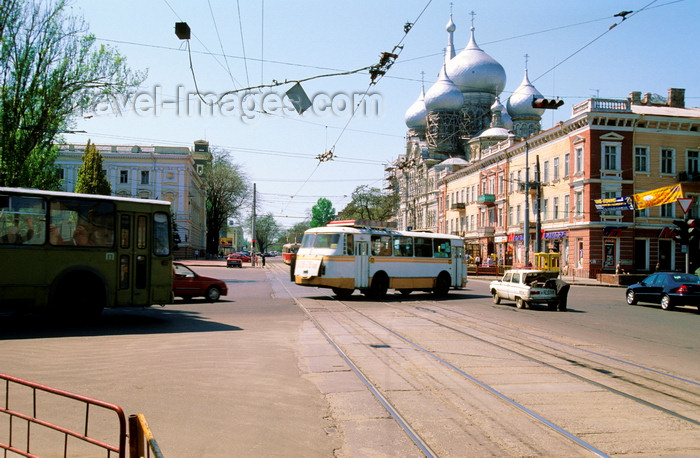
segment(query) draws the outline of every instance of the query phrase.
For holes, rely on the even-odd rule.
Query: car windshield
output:
[[[177,264],[173,264],[174,271],[176,276],[187,277],[195,277],[196,275],[192,270],[188,268],[183,265]]]

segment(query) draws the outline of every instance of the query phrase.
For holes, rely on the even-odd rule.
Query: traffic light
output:
[[[695,225],[695,221],[696,220],[692,219],[687,221],[683,220],[674,220],[673,222],[677,227],[674,237],[673,237],[676,242],[684,245],[688,245],[690,241],[691,230],[691,221],[693,225],[692,229],[693,237],[694,239],[696,234]]]
[[[688,226],[687,231],[687,239],[689,244],[692,244],[696,242],[698,238],[698,232],[700,228],[696,227],[697,223],[696,219],[690,219],[686,221]]]
[[[557,109],[564,104],[564,100],[555,99],[537,98],[533,95],[532,106],[533,108],[548,109]]]

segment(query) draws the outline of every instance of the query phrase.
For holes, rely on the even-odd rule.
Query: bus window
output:
[[[372,235],[371,240],[371,254],[374,256],[391,256],[392,250],[392,240],[391,236],[387,235]]]
[[[130,224],[131,220],[130,215],[126,214],[122,214],[120,220],[121,218],[120,225],[120,248],[129,248],[130,244],[130,240],[131,226]]]
[[[335,233],[333,234],[317,234],[313,246],[315,248],[327,248],[336,249],[338,244],[339,239],[341,234]]]
[[[314,233],[305,233],[302,240],[302,248],[310,248],[312,247],[314,243],[315,235]]]
[[[350,255],[354,255],[354,238],[353,234],[348,234],[346,235],[345,244],[345,254]]]
[[[140,214],[137,219],[137,226],[136,231],[137,239],[136,244],[138,249],[146,249],[146,244],[147,222],[146,217]]]
[[[440,239],[436,238],[434,241],[434,257],[441,258],[449,258],[451,253],[451,247],[450,240],[444,239]]]
[[[168,216],[164,213],[158,212],[153,215],[154,223],[154,254],[160,256],[166,256],[170,255],[170,242],[168,236]]]
[[[410,257],[413,256],[413,238],[405,236],[399,237],[394,237],[393,242],[393,256],[406,256]]]
[[[433,257],[433,252],[432,239],[421,237],[416,237],[414,241],[415,243],[415,257]]]
[[[44,243],[45,233],[45,200],[39,197],[32,197],[0,195],[0,243],[5,244],[13,244],[40,245]]]
[[[78,246],[111,247],[114,241],[114,218],[115,208],[112,202],[96,202],[87,200],[69,199],[52,199],[50,207],[50,241],[51,245]]]

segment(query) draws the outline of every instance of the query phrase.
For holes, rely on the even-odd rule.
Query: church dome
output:
[[[524,117],[541,117],[544,112],[543,109],[531,107],[533,98],[542,98],[542,94],[533,86],[528,77],[528,72],[526,68],[524,77],[521,83],[509,98],[507,102],[507,111],[513,119]]]
[[[468,44],[462,51],[449,61],[447,68],[447,75],[461,91],[465,93],[472,92],[485,92],[497,95],[503,91],[506,83],[506,76],[504,68],[494,59],[477,46],[474,36],[474,27],[472,27],[470,40]]]
[[[500,114],[500,123],[498,126],[506,129],[507,130],[513,130],[513,122],[511,117],[504,105],[501,103],[499,98],[497,97],[491,108],[492,115]]]
[[[427,111],[425,103],[425,93],[424,88],[421,88],[421,92],[419,97],[407,110],[405,114],[405,122],[408,128],[415,129],[425,129],[427,122],[426,118],[427,114]]]
[[[433,85],[425,94],[425,106],[429,112],[438,111],[457,111],[461,109],[464,103],[464,98],[461,91],[450,79],[446,74],[443,64],[443,71],[441,71],[437,81]]]

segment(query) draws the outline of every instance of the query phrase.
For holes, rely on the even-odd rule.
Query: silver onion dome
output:
[[[427,123],[426,119],[427,113],[425,102],[425,92],[422,86],[420,95],[416,101],[408,108],[405,114],[405,123],[409,129],[425,129]]]
[[[506,82],[506,76],[504,68],[494,59],[478,47],[475,40],[474,33],[474,28],[472,26],[470,40],[468,44],[462,51],[449,61],[447,68],[447,75],[461,91],[465,93],[472,92],[484,92],[496,95],[500,94],[504,89]]]
[[[443,69],[440,73],[438,79],[429,90],[425,93],[425,106],[429,112],[438,111],[457,111],[461,109],[464,103],[464,98],[460,90],[450,79],[446,74],[444,64]]]
[[[543,109],[532,107],[533,96],[536,98],[541,98],[542,94],[535,88],[529,80],[527,68],[526,70],[522,82],[509,98],[507,102],[507,110],[511,117],[514,119],[525,117],[541,117],[544,112]]]

